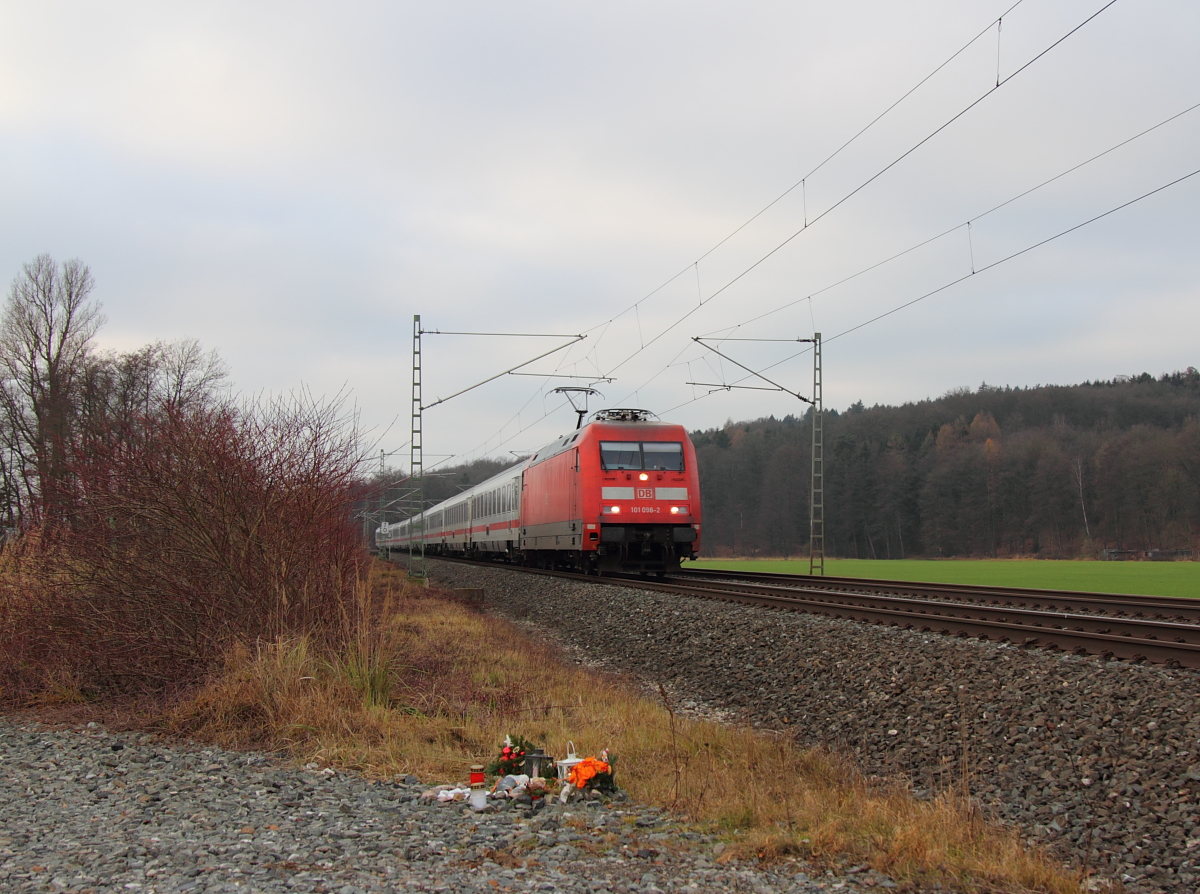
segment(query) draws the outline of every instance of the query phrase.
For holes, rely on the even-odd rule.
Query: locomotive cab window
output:
[[[636,442],[607,442],[601,441],[600,446],[602,467],[606,470],[640,470],[642,466],[640,444]]]
[[[682,442],[643,442],[642,447],[644,458],[644,466],[645,470],[670,471],[684,471]]]
[[[600,444],[602,468],[607,471],[622,470],[684,471],[683,447],[681,442],[602,442]]]

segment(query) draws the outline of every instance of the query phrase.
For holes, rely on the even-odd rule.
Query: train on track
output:
[[[570,434],[547,445],[525,461],[409,519],[377,528],[375,542],[381,556],[408,552],[424,544],[425,554],[487,558],[546,568],[574,569],[589,575],[610,572],[665,573],[679,568],[681,560],[695,558],[700,547],[701,509],[695,450],[683,426],[661,422],[650,412],[639,409],[598,410]]]

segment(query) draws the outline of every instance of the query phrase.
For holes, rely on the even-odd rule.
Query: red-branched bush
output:
[[[0,592],[0,684],[10,699],[65,685],[86,694],[149,691],[189,682],[222,658],[235,643],[253,643],[298,633],[332,643],[354,627],[355,590],[364,556],[350,512],[358,478],[360,440],[338,405],[318,405],[304,398],[245,408],[226,405],[184,411],[173,408],[92,435],[75,451],[69,471],[74,490],[67,521],[33,531],[8,552],[8,592]]]

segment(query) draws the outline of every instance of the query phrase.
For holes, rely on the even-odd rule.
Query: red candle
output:
[[[473,765],[470,769],[470,785],[483,784],[485,780],[484,767],[481,765]]]

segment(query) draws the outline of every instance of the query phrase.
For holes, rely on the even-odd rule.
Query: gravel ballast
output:
[[[422,803],[423,786],[413,777],[380,783],[313,765],[304,770],[286,767],[269,756],[165,744],[143,734],[111,734],[99,727],[58,730],[0,719],[0,891],[159,894],[166,892],[327,892],[343,894],[401,891],[486,891],[637,892],[684,891],[800,894],[894,886],[890,880],[865,871],[846,876],[810,878],[803,863],[787,863],[764,868],[716,861],[724,843],[680,827],[658,810],[619,801],[476,813],[461,804]]]
[[[483,587],[488,608],[514,620],[575,619],[548,632],[579,656],[666,686],[671,692],[755,726],[788,731],[801,743],[828,746],[855,754],[867,773],[907,776],[922,796],[961,782],[965,770],[971,791],[997,817],[1018,825],[1030,840],[1048,845],[1075,864],[1124,882],[1131,891],[1195,891],[1200,885],[1200,676],[1195,671],[1096,659],[639,590],[525,574],[519,571],[430,561],[433,580],[450,587]]]

